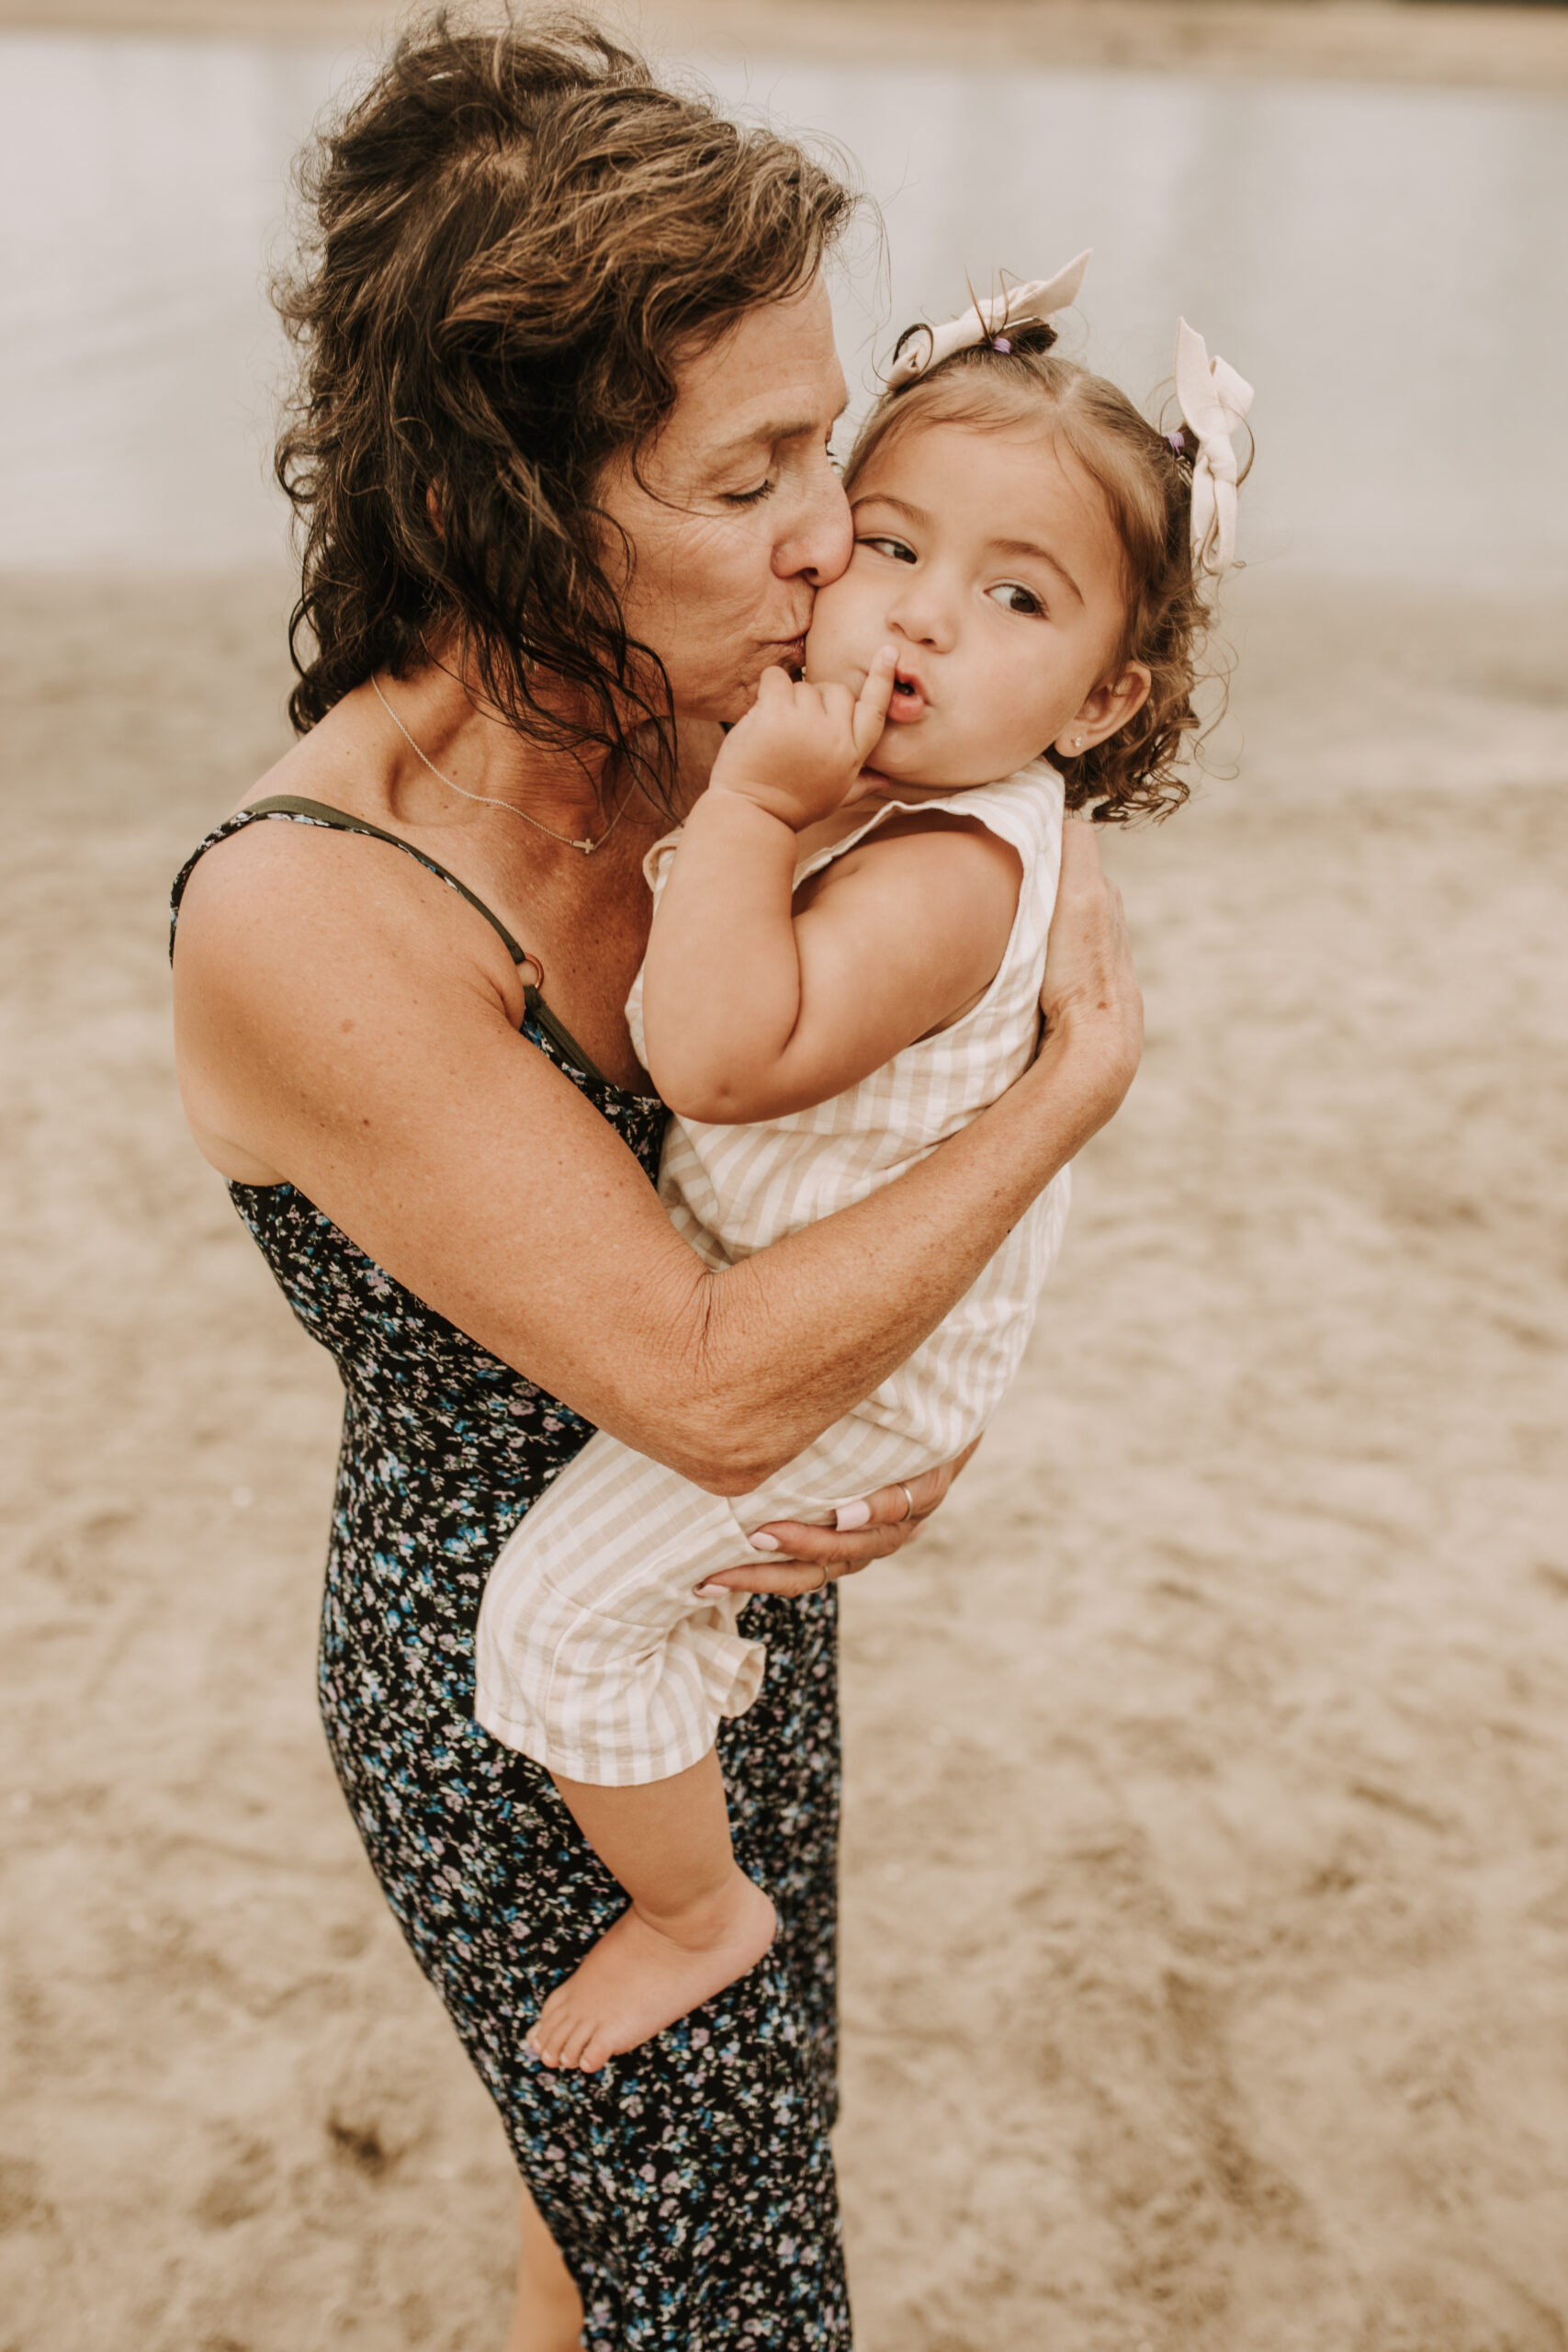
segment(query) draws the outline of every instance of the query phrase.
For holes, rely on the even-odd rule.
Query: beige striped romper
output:
[[[606,1786],[653,1782],[693,1766],[714,1744],[718,1719],[745,1712],[760,1690],[767,1654],[739,1631],[747,1596],[701,1602],[693,1589],[716,1569],[757,1562],[746,1532],[771,1520],[829,1521],[836,1505],[948,1461],[985,1427],[1022,1357],[1042,1283],[1059,1250],[1070,1188],[1064,1170],[1026,1215],[962,1300],[897,1372],[752,1495],[718,1498],[600,1431],[531,1508],[495,1561],[479,1619],[476,1715],[497,1738],[570,1779]],[[804,1113],[738,1126],[671,1120],[659,1187],[675,1227],[716,1272],[876,1191],[974,1118],[1021,1075],[1037,1049],[1039,993],[1061,854],[1063,785],[1055,769],[1039,760],[1008,779],[919,804],[977,820],[1019,849],[1023,869],[1016,917],[1001,964],[982,1001],[951,1026],[906,1048],[865,1080]],[[891,812],[880,807],[853,834],[797,865],[796,885],[864,837]],[[657,898],[679,838],[671,835],[650,851],[647,869]],[[643,1055],[640,975],[627,1007],[634,1044]]]

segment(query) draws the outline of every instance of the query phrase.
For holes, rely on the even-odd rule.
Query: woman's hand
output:
[[[1065,826],[1057,898],[1050,929],[1041,1001],[1047,1039],[1073,1033],[1096,1041],[1103,1066],[1098,1074],[1098,1090],[1105,1097],[1101,1125],[1113,1114],[1135,1076],[1143,1046],[1143,1001],[1131,955],[1121,893],[1103,875],[1097,835],[1089,823],[1069,818]]]
[[[840,1510],[837,1528],[776,1521],[756,1532],[751,1540],[761,1549],[776,1549],[779,1556],[765,1564],[726,1570],[712,1576],[700,1589],[705,1594],[718,1590],[795,1597],[818,1589],[901,1549],[919,1534],[921,1523],[938,1508],[980,1443],[977,1438],[951,1462],[902,1484],[886,1487]]]

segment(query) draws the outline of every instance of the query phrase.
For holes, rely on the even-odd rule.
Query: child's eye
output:
[[[895,560],[913,564],[917,560],[914,551],[905,543],[894,537],[878,536],[866,536],[859,538],[856,544],[868,547],[879,554]]]
[[[1027,616],[1043,616],[1044,606],[1041,599],[1032,592],[1018,583],[1002,583],[986,593],[1006,610]]]

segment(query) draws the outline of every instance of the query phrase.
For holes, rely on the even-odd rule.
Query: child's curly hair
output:
[[[895,435],[931,423],[1004,426],[1044,421],[1102,490],[1123,551],[1126,626],[1114,661],[1145,662],[1153,673],[1148,699],[1120,730],[1077,758],[1052,753],[1066,780],[1066,806],[1091,809],[1095,821],[1125,823],[1144,815],[1161,820],[1183,804],[1191,789],[1179,772],[1189,737],[1197,739],[1201,723],[1191,697],[1206,671],[1200,665],[1214,616],[1190,546],[1191,462],[1197,445],[1186,429],[1171,439],[1148,422],[1117,386],[1054,353],[1055,330],[1033,322],[1010,328],[1008,350],[988,341],[953,354],[907,388],[885,394],[862,426],[844,472],[849,495],[871,458]]]

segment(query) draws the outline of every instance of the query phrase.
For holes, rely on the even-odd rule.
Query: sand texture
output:
[[[1568,1538],[1561,1487],[1568,1283],[1562,1220],[1568,748],[1550,655],[1562,619],[1252,592],[1246,770],[1165,831],[1116,844],[1150,997],[1146,1068],[1119,1124],[1086,1155],[1072,1234],[1024,1379],[914,1564],[874,1571],[847,1594],[846,2117],[840,2135],[861,2352],[1562,2352],[1568,2340]],[[282,742],[277,582],[6,587],[6,2102],[0,2132],[0,2346],[24,2352],[500,2352],[512,2253],[512,2187],[500,2129],[381,1905],[333,1781],[313,1712],[313,1626],[334,1446],[336,1389],[183,1133],[170,1074],[162,903],[174,865]]]

